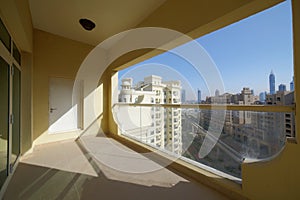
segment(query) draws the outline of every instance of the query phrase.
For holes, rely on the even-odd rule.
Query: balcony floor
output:
[[[40,145],[36,146],[33,152],[22,157],[18,166],[8,186],[4,199],[28,199],[32,200],[39,199],[106,199],[128,199],[132,200],[137,199],[149,200],[158,199],[170,199],[174,200],[185,199],[204,199],[208,200],[221,199],[228,199],[228,198],[210,188],[182,177],[156,163],[149,158],[132,150],[121,144],[113,139],[102,136],[83,136],[79,141],[67,140]]]

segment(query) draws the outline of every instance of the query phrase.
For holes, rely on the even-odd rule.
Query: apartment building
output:
[[[129,116],[124,113],[119,112],[120,123],[125,134],[135,137],[137,139],[141,139],[141,141],[156,147],[161,148],[176,154],[181,155],[182,151],[181,116],[181,108],[162,108],[159,104],[181,104],[181,86],[180,81],[163,81],[161,76],[152,75],[150,76],[144,77],[144,81],[140,81],[134,87],[132,78],[125,78],[121,80],[121,89],[119,93],[119,102],[126,103],[154,104],[152,107],[135,108],[131,106],[121,106],[120,109],[127,110],[130,116],[140,116],[140,123],[137,124],[138,126],[133,125],[133,123],[129,123],[128,118]]]
[[[273,113],[269,113],[269,117],[271,120],[269,121],[276,121],[281,125],[280,127],[287,137],[294,137],[295,135],[295,122],[294,124],[295,117],[293,114],[289,113],[283,113],[280,115]],[[291,105],[295,104],[294,96],[294,92],[292,91],[283,91],[279,90],[274,94],[267,94],[266,97],[266,103],[267,105],[278,106]]]

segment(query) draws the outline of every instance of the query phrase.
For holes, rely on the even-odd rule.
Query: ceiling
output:
[[[135,27],[140,23],[155,10],[165,2],[165,0],[50,0],[46,1],[36,0],[29,0],[29,4],[34,28],[48,32],[57,35],[85,43],[95,46],[107,38],[122,31]],[[91,31],[84,30],[79,23],[79,19],[86,18],[92,20],[96,25],[95,29]]]
[[[274,5],[284,0],[261,1],[261,0],[173,0],[29,0],[29,4],[32,20],[33,27],[40,30],[95,46],[106,39],[123,31],[137,27],[162,27],[178,31],[185,34],[192,34],[192,38],[196,38],[228,25]],[[91,31],[84,30],[79,23],[80,18],[86,18],[91,20],[96,24],[96,28]]]

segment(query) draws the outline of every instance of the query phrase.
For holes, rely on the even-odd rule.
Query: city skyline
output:
[[[281,84],[290,85],[293,75],[293,61],[291,7],[289,0],[248,18],[216,31],[201,37],[196,40],[207,52],[217,67],[223,80],[225,92],[234,93],[239,93],[243,87],[248,87],[255,90],[254,91],[257,96],[262,92],[269,91],[269,81],[268,77],[272,69],[276,77],[275,87]],[[169,52],[166,52],[150,59],[119,72],[119,77],[124,77],[125,74],[130,75],[128,72],[138,68],[142,65],[148,65],[149,71],[151,71],[151,64],[157,64],[164,65],[182,76],[180,80],[186,79],[192,87],[187,90],[192,90],[194,94],[187,92],[186,97],[187,100],[197,100],[197,94],[198,88],[201,90],[203,98],[207,96],[213,96],[215,91],[208,91],[204,78],[185,60]],[[136,73],[134,79],[138,79],[141,77],[152,74],[161,76],[167,80],[177,80],[177,77],[172,78],[169,72],[160,73],[154,66],[151,72],[145,75],[143,71]]]

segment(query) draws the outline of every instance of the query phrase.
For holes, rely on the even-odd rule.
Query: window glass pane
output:
[[[7,177],[8,172],[7,168],[8,158],[8,136],[9,130],[8,132],[9,112],[9,66],[0,56],[0,188],[1,188]]]
[[[18,63],[21,64],[21,56],[20,52],[16,46],[14,42],[13,44],[13,56]]]
[[[19,69],[15,66],[13,66],[14,70],[13,79],[13,103],[13,112],[14,120],[12,128],[12,156],[11,163],[13,164],[16,160],[20,152],[20,83],[21,73]]]
[[[2,42],[6,47],[10,52],[11,47],[10,46],[11,38],[8,32],[1,19],[0,20],[0,39]]]

